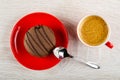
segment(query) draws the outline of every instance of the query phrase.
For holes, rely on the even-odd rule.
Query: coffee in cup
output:
[[[108,39],[110,35],[110,28],[103,18],[99,17],[101,16],[93,15],[89,15],[91,16],[87,16],[82,19],[79,23],[77,28],[77,32],[78,36],[82,43],[88,46],[99,46],[105,43],[107,43]],[[112,48],[114,46],[112,44],[110,45],[111,44],[107,45]]]

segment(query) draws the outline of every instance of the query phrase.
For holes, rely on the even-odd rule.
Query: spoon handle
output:
[[[75,61],[80,62],[94,69],[100,69],[100,66],[92,62],[88,61],[81,60],[77,60],[74,58]]]
[[[100,69],[100,66],[94,63],[88,62],[84,62],[85,64],[92,68],[96,69]]]

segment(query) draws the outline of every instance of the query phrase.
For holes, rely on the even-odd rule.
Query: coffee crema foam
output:
[[[32,28],[27,31],[29,32],[26,32],[24,39],[24,45],[26,49],[31,55],[39,57],[44,57],[49,55],[55,47],[56,41],[55,42],[55,37],[53,31],[49,28],[45,26],[41,25],[37,25],[39,26],[32,27]]]
[[[87,44],[91,46],[97,46],[101,44],[106,41],[106,40],[108,36],[108,27],[106,23],[101,17],[97,16],[89,16],[83,20],[79,28],[79,34],[82,40]]]

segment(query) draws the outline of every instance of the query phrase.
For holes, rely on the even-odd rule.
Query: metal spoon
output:
[[[68,54],[67,50],[63,47],[56,47],[53,51],[54,55],[59,59],[63,59],[67,57],[73,58],[74,60],[79,61],[77,60],[72,56],[73,55]],[[96,69],[100,69],[100,66],[92,62],[87,61],[87,62],[83,60],[78,60],[81,62],[90,67]]]

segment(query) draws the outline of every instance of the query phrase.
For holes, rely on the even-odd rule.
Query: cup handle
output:
[[[109,41],[108,42],[107,41],[105,45],[111,49],[113,48],[113,44]]]

